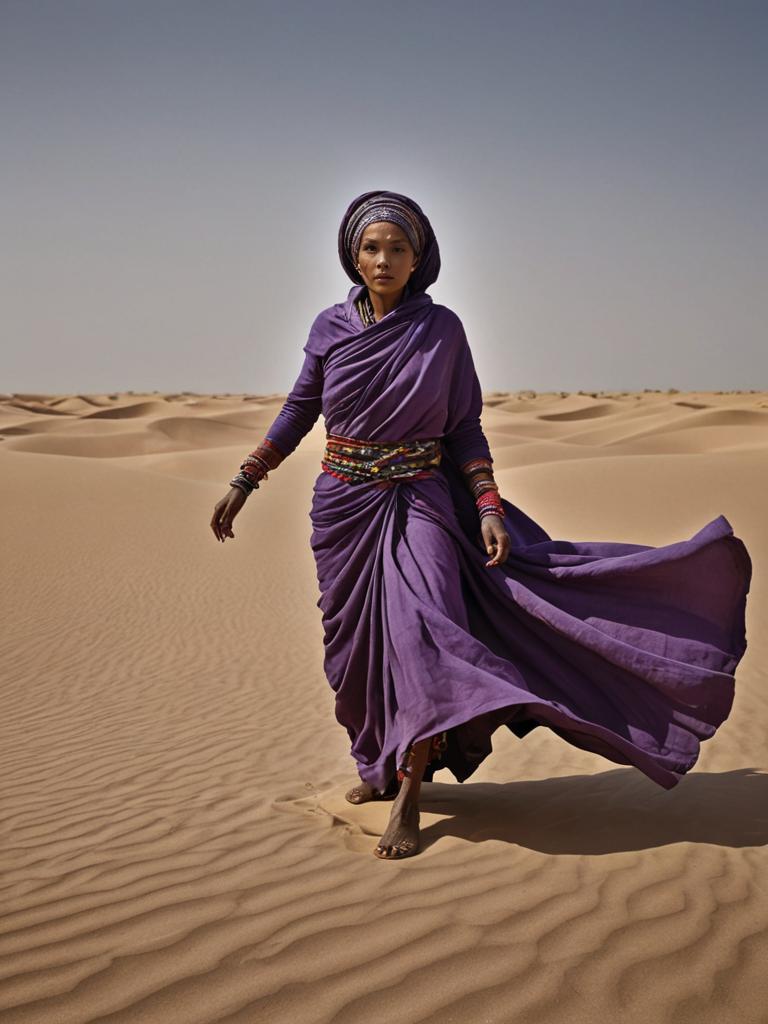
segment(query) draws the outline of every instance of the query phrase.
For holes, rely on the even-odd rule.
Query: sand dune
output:
[[[764,565],[768,506],[768,394],[674,392],[500,393],[487,394],[484,420],[502,493],[559,538],[669,543],[723,513],[751,551],[755,570],[748,608],[749,649],[738,670],[734,712],[680,786],[665,792],[639,773],[575,749],[543,728],[522,741],[500,730],[493,754],[464,786],[441,773],[423,789],[423,853],[400,863],[381,863],[370,854],[388,818],[389,804],[349,805],[342,795],[355,778],[346,735],[334,719],[332,694],[322,673],[322,636],[307,513],[324,439],[323,420],[248,502],[235,523],[236,541],[217,545],[207,523],[243,455],[261,439],[283,396],[134,393],[0,396],[0,457],[4,483],[2,684],[3,718],[0,752],[0,1021],[7,1024],[67,1024],[71,1022],[416,1024],[603,1024],[766,1024],[768,1000],[768,656]]]
[[[121,419],[145,417],[156,414],[165,415],[167,411],[167,405],[161,402],[150,401],[99,409],[88,414],[89,419],[103,418],[112,419]]]

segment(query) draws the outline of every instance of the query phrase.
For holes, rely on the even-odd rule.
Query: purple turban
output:
[[[338,242],[339,257],[346,273],[357,284],[365,283],[355,268],[364,229],[371,223],[385,221],[397,223],[406,233],[419,259],[416,269],[409,279],[408,288],[411,293],[423,291],[438,279],[441,264],[438,244],[429,221],[419,206],[414,201],[403,195],[387,191],[371,191],[358,196],[346,210],[339,229]]]

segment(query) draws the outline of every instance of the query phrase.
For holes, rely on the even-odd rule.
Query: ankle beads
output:
[[[436,760],[441,760],[444,752],[447,748],[447,731],[443,731],[432,738],[428,759],[429,763]],[[397,779],[401,784],[406,777],[410,777],[411,773],[410,763],[413,756],[413,746],[411,743],[406,750],[403,762],[397,770]]]

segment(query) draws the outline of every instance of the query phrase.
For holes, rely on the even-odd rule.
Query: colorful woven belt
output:
[[[439,466],[441,459],[440,438],[397,442],[369,441],[327,433],[325,450],[321,463],[323,471],[351,483],[358,483],[383,480],[424,478],[433,476],[432,467]]]

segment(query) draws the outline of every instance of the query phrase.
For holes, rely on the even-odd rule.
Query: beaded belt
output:
[[[327,433],[325,450],[321,463],[323,471],[351,483],[403,478],[412,479],[433,476],[431,467],[439,466],[441,459],[440,438],[397,442],[369,441]]]

